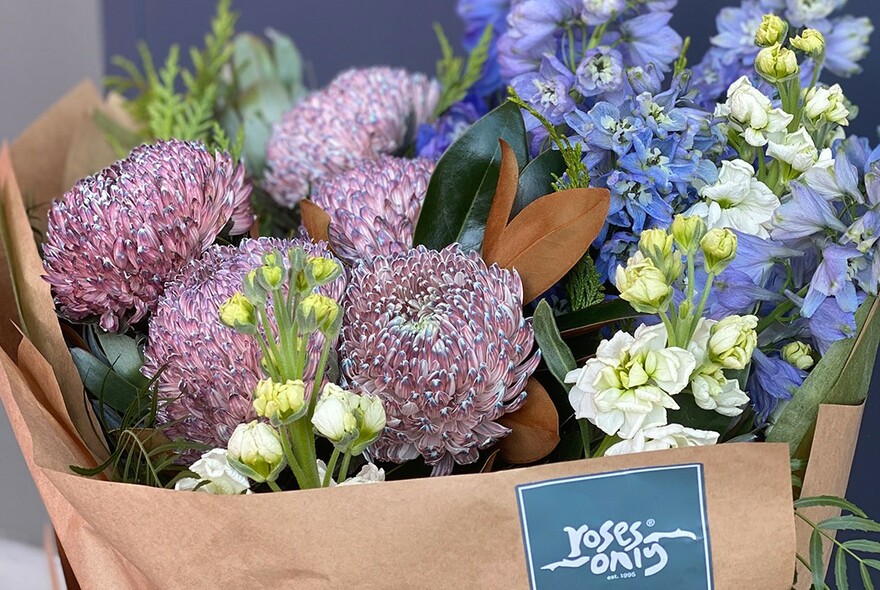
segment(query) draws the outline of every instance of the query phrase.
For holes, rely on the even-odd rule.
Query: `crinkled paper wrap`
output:
[[[23,204],[44,206],[65,190],[71,178],[91,172],[112,161],[112,154],[89,125],[95,109],[113,112],[93,88],[82,84],[53,107],[13,145],[11,163],[8,151],[0,152],[0,216],[5,242],[0,261],[0,396],[79,586],[90,589],[301,587],[305,588],[528,588],[527,569],[514,486],[559,477],[643,467],[697,462],[704,464],[713,570],[717,589],[789,590],[793,578],[796,543],[787,445],[777,444],[733,444],[579,461],[483,474],[238,497],[219,497],[136,486],[80,477],[69,470],[71,464],[91,466],[107,455],[55,317],[49,287],[40,277],[41,265]],[[861,415],[860,407],[822,407],[804,487],[804,495],[844,495]],[[811,531],[798,528],[802,548]],[[9,276],[16,276],[19,291],[14,292]],[[17,187],[16,174],[25,187],[24,196]]]

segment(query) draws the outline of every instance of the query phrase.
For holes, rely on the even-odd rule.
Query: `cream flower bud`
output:
[[[306,409],[305,394],[305,386],[302,380],[288,380],[284,383],[277,383],[268,378],[258,382],[254,392],[253,403],[257,415],[268,418],[275,425],[289,424],[302,416]]]
[[[797,57],[795,53],[789,49],[778,44],[760,50],[756,58],[755,65],[757,72],[768,81],[774,84],[781,81],[787,80],[798,74],[799,68]]]
[[[627,301],[638,311],[644,313],[652,313],[665,312],[669,305],[673,291],[663,272],[655,266],[651,260],[645,258],[640,252],[629,259],[626,267],[617,267],[615,282],[620,294],[621,298]]]
[[[808,370],[814,365],[813,350],[809,344],[799,341],[794,341],[783,347],[781,351],[782,357],[785,361],[797,368],[804,371]]]
[[[818,30],[807,28],[802,33],[791,40],[791,45],[814,58],[822,55],[825,50],[826,42],[823,34]]]
[[[676,215],[671,227],[672,234],[679,247],[689,255],[695,254],[699,247],[700,241],[706,233],[707,229],[705,222],[701,217],[695,216]]]
[[[755,44],[761,47],[769,47],[782,42],[786,39],[788,31],[788,23],[774,14],[767,14],[763,16],[761,24],[755,36]]]
[[[813,167],[818,160],[819,153],[811,136],[804,127],[800,127],[796,132],[781,134],[777,137],[771,137],[768,144],[767,155],[790,165],[796,171],[803,172]]]
[[[358,406],[355,412],[358,424],[358,434],[356,438],[351,444],[349,451],[352,455],[358,455],[377,439],[384,429],[386,424],[386,415],[382,401],[377,396],[367,395],[360,395],[358,402]]]
[[[804,98],[804,114],[808,120],[814,123],[832,122],[844,126],[849,124],[848,118],[850,114],[846,99],[839,84],[828,87],[815,86],[808,91]]]
[[[354,410],[360,405],[356,395],[344,390],[335,384],[326,384],[315,408],[312,422],[317,432],[328,439],[341,451],[347,451],[349,444],[358,436],[358,421]]]
[[[231,465],[256,482],[274,481],[286,463],[280,436],[272,426],[262,422],[253,421],[249,423],[238,425],[227,443],[228,459]]]
[[[638,246],[642,255],[651,260],[665,275],[668,283],[672,283],[682,272],[681,256],[675,253],[673,249],[673,236],[662,229],[648,229],[641,233]]]
[[[237,292],[221,305],[219,309],[220,320],[225,325],[234,329],[239,332],[247,334],[252,334],[256,333],[256,315],[254,306],[241,292]]]
[[[249,491],[250,486],[247,477],[235,469],[228,461],[228,453],[226,449],[216,448],[205,453],[188,469],[200,477],[196,478],[187,477],[179,479],[175,485],[175,490],[186,491],[194,491],[217,495],[237,495]]]
[[[307,330],[317,329],[326,335],[335,336],[338,331],[341,320],[341,308],[335,299],[319,294],[311,294],[301,301],[297,311],[302,326]]]
[[[706,233],[700,242],[700,245],[704,255],[704,266],[707,272],[715,274],[716,276],[722,272],[736,256],[738,238],[731,230],[727,229],[715,228]]]
[[[757,343],[757,333],[755,329],[758,323],[757,317],[750,315],[742,316],[732,315],[723,319],[711,327],[708,349],[710,361],[728,369],[740,370],[745,368],[749,363]]]

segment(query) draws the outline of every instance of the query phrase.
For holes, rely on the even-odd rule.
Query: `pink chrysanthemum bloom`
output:
[[[329,232],[334,251],[341,257],[351,262],[364,258],[401,252],[412,247],[414,230],[425,196],[434,165],[432,161],[424,159],[409,160],[383,156],[375,160],[365,160],[351,170],[337,175],[318,185],[312,197],[313,201],[331,216]]]
[[[167,282],[190,261],[199,257],[227,224],[231,235],[245,234],[254,220],[248,199],[252,187],[245,180],[245,167],[235,163],[227,153],[212,154],[200,143],[171,140],[135,148],[128,157],[94,175],[81,180],[59,200],[54,202],[48,216],[48,228],[43,248],[46,279],[53,287],[56,302],[64,316],[76,321],[99,315],[101,328],[113,332],[128,324],[140,321],[154,308]]]
[[[428,121],[439,98],[438,83],[421,74],[413,74],[401,69],[377,67],[347,71],[341,74],[323,90],[314,93],[293,107],[276,126],[267,147],[267,171],[265,187],[280,204],[292,206],[307,196],[317,181],[324,177],[349,170],[363,159],[374,159],[383,154],[393,154],[405,144],[418,125]]]
[[[477,461],[480,451],[511,432],[496,421],[505,414],[518,410],[525,401],[525,384],[539,362],[539,352],[532,352],[534,336],[531,324],[522,317],[522,281],[516,272],[488,265],[474,252],[464,253],[454,244],[439,252],[419,247],[403,253],[366,260],[351,273],[343,327],[341,351],[343,376],[352,388],[381,397],[388,417],[386,430],[370,451],[376,459],[400,463],[422,455],[437,476],[450,473],[455,463],[468,464]]]
[[[237,425],[255,418],[251,397],[256,382],[264,376],[259,362],[263,355],[255,338],[238,332],[222,324],[219,318],[219,306],[240,289],[246,273],[260,265],[263,254],[276,250],[284,252],[300,245],[309,255],[332,257],[325,245],[295,240],[261,238],[257,240],[245,240],[239,247],[215,246],[207,250],[201,258],[190,263],[168,287],[150,320],[143,372],[150,379],[164,366],[157,383],[160,400],[159,422],[168,425],[168,435],[219,447],[224,445]],[[306,382],[313,381],[324,342],[323,336],[318,332],[310,337],[308,362],[305,372]],[[345,290],[345,278],[340,277],[317,291],[339,300]],[[270,309],[270,323],[275,321]]]

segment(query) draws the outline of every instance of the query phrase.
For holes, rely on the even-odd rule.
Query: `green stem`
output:
[[[313,417],[325,371],[329,354],[332,344],[331,340],[325,336],[325,343],[319,361],[311,394],[309,401],[308,417],[309,421]]]
[[[579,419],[577,420],[581,435],[585,458],[591,458],[590,448],[591,442],[590,422],[586,419]]]
[[[278,486],[276,482],[272,481],[267,481],[268,486],[272,489],[273,492],[280,492],[282,491],[280,487]]]
[[[686,348],[694,334],[700,318],[701,318],[710,292],[715,280],[715,274],[710,272],[707,277],[707,281],[698,306],[692,318],[685,342],[680,344],[681,348]]]
[[[795,307],[795,303],[789,299],[777,305],[772,312],[760,321],[756,327],[756,332],[760,334],[765,329],[771,325],[789,311]],[[804,286],[796,295],[803,298],[810,286]]]
[[[266,309],[265,305],[260,305],[259,308],[260,319],[265,331],[265,340],[266,344],[271,351],[271,356],[268,360],[275,364],[278,372],[283,376],[285,372],[283,359],[277,343],[272,333],[271,326]],[[258,336],[263,337],[258,330]],[[276,314],[276,321],[279,319]],[[279,324],[279,332],[281,326]]]
[[[596,452],[594,456],[597,457],[602,457],[610,447],[619,442],[621,442],[622,439],[616,435],[606,435]]]
[[[300,488],[304,490],[305,475],[299,464],[298,460],[292,449],[289,429],[285,428],[281,428],[281,437],[282,448],[287,459],[288,463],[292,470]]]
[[[347,478],[347,475],[351,458],[350,452],[345,452],[342,463],[340,467],[339,473],[337,477],[337,480],[339,484],[343,483]]]
[[[289,430],[291,438],[293,444],[292,451],[297,458],[303,474],[303,478],[300,482],[301,489],[308,489],[320,487],[320,481],[318,475],[316,461],[312,459],[315,455],[313,435],[311,436],[311,425],[307,421],[300,419],[289,426]]]
[[[330,482],[338,460],[340,453],[339,449],[334,447],[324,478],[322,483],[322,487],[329,487]]]
[[[667,333],[667,347],[673,347],[677,346],[676,342],[677,342],[676,332],[669,319],[666,313],[660,313],[658,314],[662,321],[666,329]]]

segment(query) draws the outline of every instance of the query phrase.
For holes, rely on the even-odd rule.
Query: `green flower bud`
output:
[[[227,457],[230,464],[244,475],[257,482],[274,481],[286,463],[279,433],[269,425],[255,420],[249,423],[238,425],[227,443]]]
[[[768,81],[774,84],[793,78],[799,73],[799,67],[797,57],[795,53],[789,49],[778,44],[760,50],[756,58],[755,65],[757,72]]]
[[[822,56],[825,51],[826,42],[823,34],[818,30],[806,28],[802,33],[791,40],[791,45],[797,49],[814,58]]]
[[[648,229],[641,233],[638,246],[642,255],[650,259],[664,274],[668,283],[672,283],[682,272],[681,256],[673,251],[673,236],[662,229]]]
[[[297,312],[300,324],[304,330],[309,331],[319,330],[326,336],[335,336],[338,331],[341,321],[341,308],[336,300],[319,294],[311,294],[300,302]]]
[[[736,256],[737,246],[737,237],[731,230],[727,229],[716,228],[707,232],[705,236],[700,240],[700,245],[704,255],[704,267],[706,271],[717,276],[725,269]]]
[[[727,369],[741,370],[745,368],[749,363],[757,343],[757,333],[755,329],[758,323],[757,317],[751,315],[741,316],[734,315],[726,317],[712,326],[708,343],[709,360]]]
[[[326,284],[334,280],[341,274],[342,270],[338,262],[330,258],[324,257],[310,257],[306,266],[308,275],[313,278],[316,285],[321,285]]]
[[[769,47],[782,42],[786,39],[788,32],[788,23],[774,14],[765,14],[755,37],[755,44],[761,47]]]
[[[349,451],[352,455],[359,455],[380,436],[386,425],[386,415],[382,402],[378,397],[370,395],[360,395],[358,402],[358,406],[354,413],[358,422],[358,436],[352,441]]]
[[[815,361],[813,357],[814,352],[812,348],[809,344],[799,341],[794,341],[783,347],[781,352],[783,360],[797,368],[804,371],[808,370],[813,367]]]
[[[690,256],[696,253],[699,247],[700,242],[707,232],[706,224],[702,218],[695,216],[691,216],[677,215],[673,221],[671,228],[672,233],[676,242],[680,248]]]
[[[257,415],[268,418],[273,425],[278,426],[292,423],[303,415],[307,408],[305,400],[305,386],[302,380],[288,380],[284,383],[277,383],[268,378],[258,382],[254,392],[253,403]]]
[[[275,290],[282,284],[285,270],[282,263],[280,254],[276,252],[271,252],[263,255],[263,264],[260,268],[257,275],[258,279],[262,286],[268,290]]]
[[[638,253],[629,260],[626,267],[617,267],[615,281],[622,299],[626,300],[638,311],[644,313],[664,313],[670,304],[673,291],[662,271],[656,267],[652,261],[643,257],[642,253]]]
[[[267,300],[267,293],[265,287],[257,279],[257,270],[255,269],[249,272],[245,277],[243,281],[243,295],[254,305],[265,305]]]
[[[237,292],[220,306],[219,313],[221,322],[225,325],[232,328],[241,333],[248,334],[255,334],[257,329],[255,307],[241,292]]]

